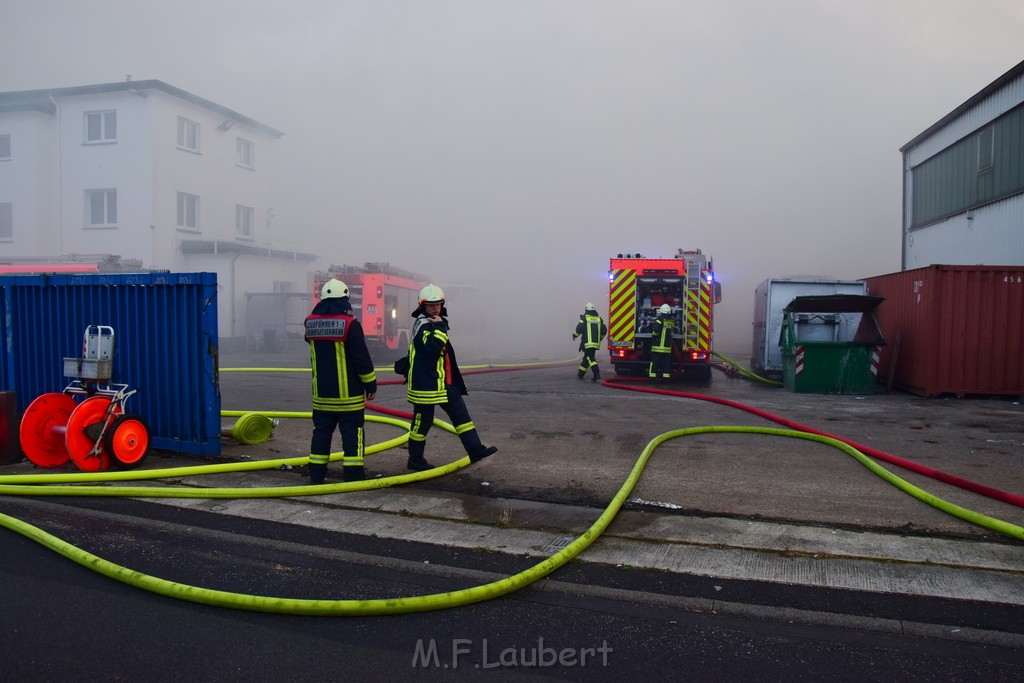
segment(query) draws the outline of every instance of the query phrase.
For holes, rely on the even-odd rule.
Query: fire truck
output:
[[[397,358],[406,353],[413,321],[411,315],[418,305],[419,290],[430,281],[426,276],[392,267],[387,263],[368,263],[362,266],[332,265],[328,271],[314,273],[312,284],[313,306],[319,301],[322,285],[333,276],[344,282],[349,288],[349,297],[355,317],[360,320],[370,352],[376,358]]]
[[[610,259],[609,317],[607,342],[611,362],[618,375],[647,375],[651,358],[651,329],[662,304],[670,305],[675,321],[675,336],[672,354],[673,375],[704,383],[711,381],[713,329],[713,306],[721,301],[721,289],[714,277],[712,262],[699,250],[689,251],[679,249],[673,258],[649,258],[638,254],[620,254]]]

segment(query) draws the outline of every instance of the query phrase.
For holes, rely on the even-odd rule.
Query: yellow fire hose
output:
[[[253,595],[208,589],[150,576],[113,563],[69,544],[36,527],[0,513],[0,525],[19,533],[80,564],[120,582],[166,596],[198,603],[244,610],[300,615],[329,616],[362,616],[409,613],[456,607],[506,595],[550,574],[583,551],[603,533],[628,498],[655,449],[669,439],[705,433],[754,433],[803,439],[829,445],[852,456],[890,484],[931,505],[968,521],[1024,541],[1024,528],[964,509],[942,500],[895,476],[847,444],[827,437],[785,429],[727,426],[711,426],[675,430],[664,433],[650,441],[641,453],[625,481],[604,511],[591,526],[564,549],[526,570],[497,581],[456,591],[419,596],[364,600],[312,600]],[[321,493],[368,488],[380,488],[423,478],[424,472],[350,484],[260,489],[201,489],[198,497],[223,497],[214,492],[231,492],[227,497],[249,497],[297,495],[299,490],[320,489]],[[59,490],[55,495],[93,495],[90,491],[102,491],[106,495],[126,495],[149,497],[168,490],[143,487],[125,489],[131,493],[113,493],[120,490],[60,486],[43,488],[9,485],[0,487],[0,494],[39,495],[44,491]],[[468,457],[437,469],[438,475],[452,471],[469,463]],[[179,489],[173,489],[179,497],[184,493]]]
[[[848,454],[891,485],[940,510],[971,523],[1024,541],[1024,528],[951,504],[901,479],[846,443],[824,436],[786,429],[737,426],[709,426],[672,430],[655,437],[644,448],[622,486],[596,521],[567,547],[526,570],[497,581],[460,590],[420,596],[365,600],[312,600],[253,595],[208,589],[146,575],[113,563],[74,546],[34,526],[1,513],[0,524],[72,560],[117,581],[169,597],[216,606],[273,613],[322,616],[362,616],[419,612],[460,606],[505,595],[546,576],[580,554],[602,534],[626,502],[655,449],[667,440],[704,433],[748,433],[797,438],[827,444]],[[432,470],[358,482],[305,486],[244,488],[112,487],[54,486],[54,482],[83,483],[165,478],[308,464],[307,456],[257,462],[231,463],[147,471],[58,474],[54,475],[13,475],[1,478],[0,495],[165,497],[173,498],[250,498],[313,495],[382,488],[443,476],[471,464],[468,456]],[[401,436],[366,448],[367,454],[380,452],[406,443],[408,422],[369,414],[366,420],[399,426],[407,431]],[[310,418],[309,412],[223,411],[224,417],[261,414],[266,418]],[[233,368],[224,370],[275,371],[303,371],[299,369],[247,369]],[[434,423],[454,434],[453,426],[437,419]],[[330,459],[339,460],[342,454],[334,453]]]

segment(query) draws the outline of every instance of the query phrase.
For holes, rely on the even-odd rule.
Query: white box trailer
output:
[[[781,376],[783,371],[782,349],[779,342],[784,320],[784,310],[794,298],[801,296],[815,296],[837,294],[866,295],[866,283],[862,281],[831,280],[822,278],[767,278],[755,290],[753,330],[753,354],[749,365],[753,371],[767,377]]]

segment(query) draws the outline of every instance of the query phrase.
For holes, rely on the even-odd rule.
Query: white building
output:
[[[902,147],[904,187],[902,269],[906,270],[937,264],[964,265],[1024,265],[1024,62],[1021,62],[912,140]]]
[[[0,93],[0,259],[70,259],[72,255],[106,253],[141,261],[145,268],[181,272],[217,272],[219,287],[219,334],[236,345],[249,334],[246,305],[252,293],[306,292],[310,264],[318,257],[277,247],[273,201],[273,142],[283,137],[281,132],[241,114],[157,80],[129,81],[119,83]]]

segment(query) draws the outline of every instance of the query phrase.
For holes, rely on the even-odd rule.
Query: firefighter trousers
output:
[[[340,432],[343,452],[343,467],[363,466],[364,444],[364,410],[352,411],[325,411],[313,409],[312,413],[313,429],[310,448],[310,465],[326,465],[330,458],[333,435],[336,428]]]
[[[584,349],[584,354],[578,369],[578,377],[583,378],[588,370],[592,368],[593,370],[595,380],[600,377],[600,373],[598,364],[596,360],[596,355],[597,349]]]
[[[447,386],[447,402],[438,405],[445,411],[454,427],[467,453],[478,453],[483,447],[481,441],[461,394],[458,388]],[[411,458],[422,458],[424,452],[426,436],[432,426],[435,404],[414,404],[414,415],[409,434],[409,450]]]
[[[671,377],[672,353],[651,353],[651,363],[649,369],[649,378],[663,378],[667,379]]]

